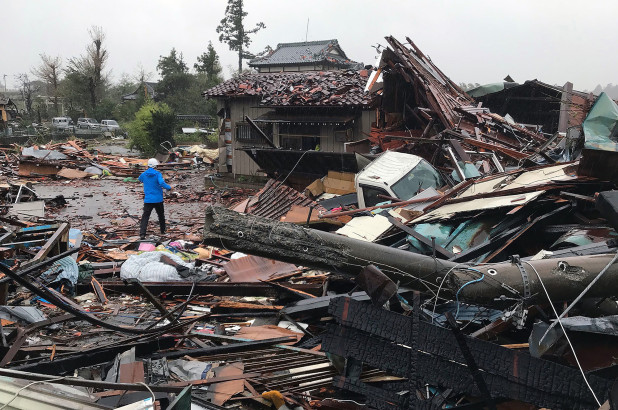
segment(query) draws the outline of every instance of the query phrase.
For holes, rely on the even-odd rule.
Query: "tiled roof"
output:
[[[255,59],[250,61],[249,65],[253,67],[268,66],[299,65],[317,63],[329,63],[333,65],[343,66],[354,69],[359,68],[360,64],[347,58],[344,52],[339,46],[338,41],[334,40],[315,41],[309,42],[285,43],[278,44],[277,48],[267,56]],[[331,54],[330,50],[335,50],[338,54]]]
[[[372,97],[363,91],[368,77],[368,72],[364,70],[357,71],[346,70],[342,71],[263,73],[246,74],[238,78],[233,78],[203,92],[205,97],[239,97],[254,96],[263,98],[260,104],[270,106],[369,106],[372,102]]]
[[[291,209],[293,205],[304,206],[313,206],[316,212],[327,211],[314,201],[289,186],[283,185],[272,178],[256,195],[253,200],[250,200],[245,213],[252,215],[278,220],[283,216]]]

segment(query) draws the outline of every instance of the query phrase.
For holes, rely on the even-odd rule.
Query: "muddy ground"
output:
[[[39,197],[52,198],[61,195],[65,197],[68,203],[66,207],[51,210],[47,216],[69,221],[73,227],[88,231],[97,227],[121,223],[125,225],[134,227],[134,235],[138,234],[138,222],[141,216],[143,207],[143,189],[141,183],[129,182],[113,179],[95,180],[49,181],[36,184],[36,191]],[[195,198],[191,201],[190,197],[204,192],[204,171],[181,171],[166,173],[166,181],[173,186],[173,192],[178,194],[180,198],[166,198],[165,202],[166,218],[170,226],[178,225],[194,220],[196,216],[203,215],[207,202]],[[152,227],[156,226],[156,217],[154,211],[151,217]],[[127,225],[125,219],[134,220],[135,224]],[[183,197],[187,197],[187,202],[179,202]]]
[[[66,199],[67,205],[63,207],[46,209],[46,217],[70,222],[72,227],[87,231],[104,230],[108,227],[114,227],[122,231],[123,235],[135,236],[139,235],[139,223],[143,208],[143,188],[141,183],[124,181],[124,178],[109,177],[101,179],[81,179],[77,180],[49,179],[36,183],[35,189],[39,198],[53,198],[61,194]],[[224,187],[217,189],[205,186],[206,175],[213,174],[212,170],[201,168],[162,172],[167,183],[173,187],[171,193],[166,193],[165,204],[165,213],[169,231],[176,234],[187,232],[195,233],[197,224],[202,225],[205,207],[211,203],[220,203],[226,206],[240,201],[253,192]],[[126,149],[126,142],[110,141],[99,145],[91,146],[103,153],[126,156],[138,156],[139,152]],[[152,211],[148,233],[153,234],[159,233],[156,212]]]

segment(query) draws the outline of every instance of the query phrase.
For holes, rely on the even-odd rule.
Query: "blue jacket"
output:
[[[158,203],[163,202],[163,188],[170,190],[172,187],[165,182],[160,172],[153,168],[149,168],[141,174],[138,179],[143,183],[145,197],[144,198],[144,203]]]

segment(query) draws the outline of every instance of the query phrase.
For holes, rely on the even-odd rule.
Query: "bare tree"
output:
[[[94,109],[96,102],[101,95],[103,86],[103,70],[108,58],[108,52],[103,46],[103,42],[105,38],[105,34],[101,26],[94,26],[88,30],[92,41],[87,48],[87,54],[92,70],[92,80],[90,86],[91,101]]]
[[[22,73],[15,76],[16,79],[19,85],[19,89],[22,99],[23,97],[26,112],[29,114],[32,112],[33,99],[35,94],[40,89],[32,82],[31,82],[27,73]]]
[[[86,54],[77,58],[72,58],[68,60],[67,74],[76,74],[82,77],[86,85],[90,99],[90,103],[93,109],[95,109],[99,100],[102,97],[103,89],[107,80],[106,76],[103,72],[108,59],[108,53],[103,45],[105,38],[105,34],[101,26],[93,26],[88,31],[91,41],[86,48]]]
[[[47,55],[44,53],[40,55],[42,61],[40,66],[33,69],[32,73],[42,81],[47,84],[48,91],[53,95],[54,107],[55,116],[59,115],[58,105],[59,89],[59,85],[61,72],[62,60],[60,56],[52,57]]]
[[[141,84],[148,81],[152,78],[153,74],[153,73],[146,70],[141,63],[138,63],[137,67],[137,71],[133,77],[132,77],[137,83]]]

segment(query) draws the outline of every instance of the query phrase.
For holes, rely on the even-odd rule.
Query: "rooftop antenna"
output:
[[[306,32],[305,43],[307,43],[308,34],[309,18],[307,19]]]

